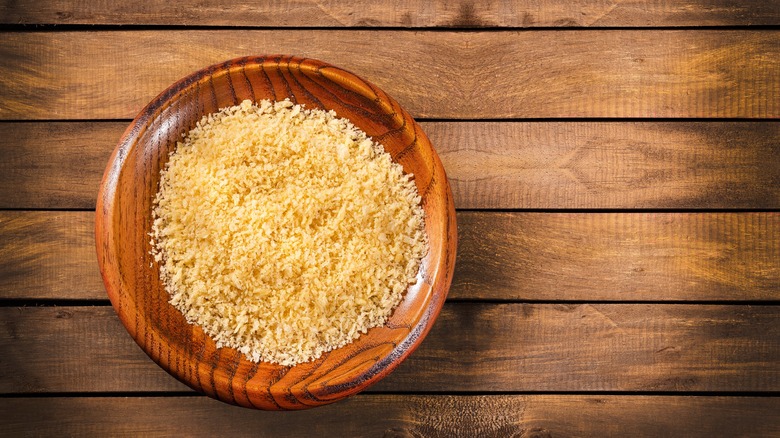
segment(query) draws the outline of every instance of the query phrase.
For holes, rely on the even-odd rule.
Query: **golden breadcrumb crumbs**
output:
[[[346,345],[371,328],[383,325],[410,284],[414,283],[427,246],[423,229],[424,214],[414,183],[380,146],[346,119],[336,117],[334,111],[308,110],[287,100],[279,102],[262,101],[255,105],[248,100],[204,117],[177,146],[163,172],[153,209],[152,248],[171,302],[192,323],[198,325],[221,346],[236,348],[253,362],[266,361],[287,366],[316,359],[325,352]]]

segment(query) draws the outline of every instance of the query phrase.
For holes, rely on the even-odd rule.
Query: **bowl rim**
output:
[[[190,88],[220,72],[229,73],[231,68],[245,68],[249,65],[278,65],[283,62],[289,64],[295,63],[299,65],[305,62],[315,67],[328,70],[330,80],[366,96],[364,86],[373,94],[375,103],[382,104],[385,111],[399,112],[398,117],[405,116],[417,126],[416,121],[391,97],[371,83],[348,71],[319,60],[286,55],[264,55],[239,57],[202,68],[174,82],[143,107],[125,130],[109,159],[99,189],[95,214],[95,240],[99,267],[108,296],[124,327],[146,355],[170,374],[190,387],[227,403],[238,403],[219,397],[216,384],[212,393],[196,387],[147,349],[147,342],[138,333],[149,334],[152,330],[144,327],[140,330],[131,327],[135,324],[146,324],[144,318],[131,318],[130,313],[121,311],[123,296],[122,286],[112,280],[111,275],[119,276],[119,262],[108,263],[115,255],[116,245],[109,244],[118,238],[112,227],[118,212],[117,191],[121,172],[125,165],[130,150],[137,145],[140,137],[157,117],[176,100],[177,95],[184,93]],[[368,369],[357,375],[343,386],[340,391],[328,394],[335,397],[323,401],[324,405],[358,393],[380,380],[395,369],[421,344],[440,312],[446,299],[452,280],[457,249],[457,230],[452,192],[442,164],[432,145],[422,130],[417,129],[415,135],[421,135],[431,148],[434,171],[440,171],[444,190],[446,215],[444,263],[434,264],[435,270],[428,273],[430,278],[437,279],[443,275],[442,287],[432,289],[417,320],[413,322],[407,335]],[[200,371],[202,360],[193,365]],[[176,344],[167,346],[172,349],[179,348]],[[272,391],[271,387],[262,390]],[[316,405],[300,407],[308,408]]]

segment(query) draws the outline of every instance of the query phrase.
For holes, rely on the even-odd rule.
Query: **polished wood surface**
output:
[[[210,436],[216,434],[294,436],[780,436],[780,159],[780,2],[715,0],[655,1],[422,1],[360,2],[293,0],[280,2],[143,0],[129,3],[25,0],[0,4],[0,356],[0,430],[12,436]],[[399,368],[365,392],[333,404],[301,412],[269,413],[229,406],[193,392],[150,360],[127,334],[107,298],[94,255],[94,212],[102,171],[131,118],[173,81],[205,66],[235,57],[277,52],[322,59],[365,77],[394,97],[420,124],[439,154],[452,186],[460,246],[450,295],[429,335]]]
[[[422,129],[398,103],[373,84],[335,66],[317,60],[279,55],[237,58],[201,70],[174,83],[150,103],[129,126],[109,160],[97,197],[95,231],[98,264],[112,305],[128,332],[155,362],[185,384],[222,401],[250,408],[273,410],[305,409],[334,402],[361,391],[382,379],[415,350],[431,328],[447,296],[454,269],[457,243],[457,230],[453,200],[443,166]],[[372,328],[349,344],[327,352],[315,360],[291,366],[249,361],[236,349],[220,348],[199,326],[187,323],[183,314],[170,303],[151,246],[153,200],[160,184],[161,172],[180,139],[206,115],[247,100],[289,100],[310,109],[333,111],[376,140],[414,181],[425,216],[424,229],[428,247],[414,285],[410,285],[384,325]]]

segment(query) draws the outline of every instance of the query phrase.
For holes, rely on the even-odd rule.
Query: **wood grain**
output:
[[[630,0],[617,1],[549,0],[530,2],[503,0],[476,2],[468,0],[423,2],[407,0],[395,0],[391,2],[320,0],[291,0],[259,3],[245,0],[223,1],[188,0],[173,2],[161,0],[149,0],[126,3],[100,2],[87,4],[73,0],[30,0],[23,2],[5,2],[0,5],[0,24],[50,24],[191,25],[281,27],[464,27],[471,28],[494,27],[616,27],[773,25],[780,23],[780,7],[776,0],[735,1],[731,0],[690,0],[673,2]]]
[[[9,435],[18,437],[63,435],[168,437],[173,436],[242,436],[262,430],[264,436],[360,436],[413,437],[473,436],[486,437],[552,437],[613,436],[649,437],[668,436],[704,437],[719,436],[775,436],[780,434],[780,398],[750,397],[526,395],[469,396],[391,395],[359,395],[337,404],[314,410],[279,415],[255,412],[218,403],[203,397],[127,398],[81,397],[0,399],[0,421]]]
[[[426,341],[403,365],[368,393],[313,410],[278,415],[235,408],[197,395],[157,366],[136,346],[109,306],[11,307],[48,299],[104,299],[106,291],[95,269],[92,211],[0,211],[0,429],[10,436],[146,436],[248,434],[333,436],[780,436],[780,218],[780,160],[780,1],[724,0],[537,0],[345,2],[333,0],[288,0],[272,2],[202,0],[114,2],[20,0],[0,2],[0,114],[0,209],[94,209],[98,183],[110,153],[130,119],[167,85],[201,67],[245,54],[292,53],[329,61],[377,83],[417,118],[440,119],[423,124],[448,170],[457,206],[463,209],[539,209],[547,212],[462,211],[457,214],[461,242],[450,300]],[[620,213],[558,213],[555,209],[620,209]],[[700,118],[709,120],[660,122],[641,118]],[[729,211],[685,213],[696,209]],[[207,357],[214,364],[227,355]],[[737,121],[719,118],[773,119]]]
[[[780,213],[663,213],[595,214],[493,213],[461,212],[458,216],[460,245],[451,297],[467,299],[574,300],[642,300],[653,301],[676,300],[779,300],[780,293]]]
[[[200,68],[238,56],[255,54],[290,53],[330,62],[371,81],[390,94],[415,117],[471,119],[484,118],[667,117],[700,117],[779,118],[780,110],[780,31],[706,30],[693,32],[679,30],[450,32],[315,30],[167,30],[163,39],[157,31],[93,31],[87,39],[82,32],[1,32],[0,38],[0,119],[81,119],[134,117],[147,102],[176,80]]]
[[[17,382],[0,389],[4,393],[29,393],[83,391],[112,391],[124,386],[128,391],[185,391],[190,389],[176,380],[152,362],[136,345],[122,326],[111,306],[93,307],[39,307],[0,308],[2,326],[0,336],[0,349],[3,353],[0,363],[0,374],[3,382]],[[34,366],[27,368],[24,364],[25,360],[49,362],[42,367]],[[124,382],[117,385],[110,382],[117,379]]]
[[[5,211],[0,213],[0,292],[0,298],[35,299],[107,299],[97,263],[94,240],[94,212],[27,212]]]
[[[780,392],[780,314],[775,306],[754,306],[595,304],[564,305],[548,304],[486,304],[460,303],[446,305],[429,336],[418,350],[389,376],[368,391],[436,392],[539,391],[623,391],[662,392],[735,391]],[[4,352],[0,367],[0,375],[14,377],[0,379],[0,393],[135,391],[177,391],[185,388],[149,359],[130,338],[110,307],[72,307],[10,308],[0,308],[0,351]]]
[[[780,160],[773,159],[779,152],[780,123],[774,122],[571,122],[426,122],[420,123],[439,153],[448,175],[457,207],[464,208],[780,208]],[[98,185],[110,153],[129,122],[0,122],[0,208],[94,208]]]
[[[129,122],[113,123],[66,123],[48,122],[20,123],[0,123],[0,208],[90,208],[94,208],[100,182],[110,155]]]
[[[463,300],[476,299],[550,301],[566,300],[645,301],[707,301],[780,300],[780,213],[524,213],[458,212],[459,244],[455,275],[448,299]],[[94,214],[90,212],[6,212],[0,212],[0,234],[6,238],[0,244],[0,299],[107,299],[94,254]]]
[[[457,208],[499,208],[780,208],[780,161],[773,159],[779,152],[780,122],[745,123],[631,122],[537,122],[524,123],[486,122],[424,124],[442,159],[451,182]]]

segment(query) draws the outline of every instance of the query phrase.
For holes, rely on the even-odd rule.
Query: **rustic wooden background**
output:
[[[0,435],[188,436],[224,434],[280,436],[695,436],[780,436],[780,0],[686,0],[394,1],[388,2],[291,0],[266,4],[245,0],[148,0],[132,2],[0,1]],[[293,53],[333,63],[377,83],[420,120],[440,154],[451,181],[458,210],[460,249],[451,296],[428,339],[397,371],[365,393],[326,407],[295,413],[258,412],[222,404],[190,391],[151,362],[132,341],[110,307],[97,269],[93,236],[95,196],[105,164],[124,128],[142,106],[176,79],[205,66],[240,55]]]

